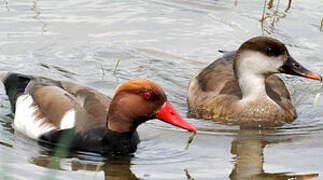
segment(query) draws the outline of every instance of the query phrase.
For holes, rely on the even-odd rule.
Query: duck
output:
[[[141,79],[135,79],[129,80],[119,85],[115,92],[113,99],[91,88],[71,82],[55,80],[40,76],[35,76],[17,73],[6,72],[1,74],[1,80],[4,86],[14,114],[14,119],[13,126],[16,134],[20,134],[36,141],[43,145],[55,147],[61,142],[69,142],[64,144],[69,151],[90,152],[99,153],[105,155],[119,155],[130,154],[135,152],[140,141],[137,131],[138,126],[147,121],[156,118],[160,120],[187,130],[196,133],[196,128],[191,124],[184,120],[168,101],[165,93],[159,85],[149,80]]]
[[[278,40],[270,37],[262,36],[258,36],[245,41],[236,51],[224,52],[224,55],[207,66],[194,76],[189,83],[187,93],[188,116],[194,118],[207,119],[226,124],[230,124],[244,126],[278,126],[282,124],[292,122],[298,117],[290,94],[283,81],[276,74],[282,73],[299,76],[311,79],[322,81],[321,76],[308,70],[299,63],[290,55],[288,50],[284,44]]]

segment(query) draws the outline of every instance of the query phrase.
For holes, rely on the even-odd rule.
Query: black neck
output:
[[[19,74],[11,74],[3,81],[6,91],[6,92],[9,98],[9,100],[11,104],[12,111],[15,113],[16,100],[17,100],[18,94],[22,93],[24,92],[26,87],[30,81],[30,78],[22,76]]]
[[[105,154],[121,155],[135,152],[137,148],[137,144],[140,142],[139,137],[136,131],[130,132],[125,132],[123,133],[115,131],[108,129],[107,133],[105,135],[102,140],[103,146],[102,153]]]

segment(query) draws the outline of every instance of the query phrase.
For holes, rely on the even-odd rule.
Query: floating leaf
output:
[[[314,101],[314,107],[317,107],[319,102],[320,94],[319,92],[318,94],[316,94]]]

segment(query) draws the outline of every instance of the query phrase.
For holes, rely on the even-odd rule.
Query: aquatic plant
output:
[[[318,94],[316,94],[314,101],[314,107],[317,107],[319,102],[320,94],[319,92]]]
[[[280,10],[280,0],[277,0],[275,4],[275,0],[269,0],[268,4],[267,1],[268,0],[264,0],[264,4],[262,16],[260,20],[261,24],[261,29],[263,33],[263,36],[266,32],[267,34],[271,34],[274,32],[276,24],[282,19],[286,17],[288,12],[290,9],[292,4],[292,0],[288,0],[288,3],[286,8],[284,9],[286,10]]]
[[[55,145],[54,154],[50,159],[50,161],[47,167],[51,169],[57,169],[59,166],[60,168],[60,161],[65,158],[66,158],[69,152],[72,141],[73,135],[74,135],[74,131],[71,130],[71,131],[68,130],[63,133],[62,134],[57,144]],[[47,173],[44,179],[55,179],[55,174]]]
[[[117,69],[120,62],[120,60],[119,58],[116,64],[114,69],[113,74],[115,77],[117,74]]]
[[[192,142],[196,134],[197,133],[193,133],[189,138],[185,147],[185,150],[188,150],[189,146]]]

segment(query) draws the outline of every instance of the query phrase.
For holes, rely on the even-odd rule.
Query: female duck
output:
[[[301,76],[322,81],[322,76],[313,73],[303,67],[291,57],[285,45],[279,41],[268,37],[255,37],[243,43],[237,51],[228,53],[205,68],[191,80],[188,90],[187,99],[190,116],[197,118],[210,119],[216,120],[222,122],[228,122],[237,124],[250,126],[262,124],[273,125],[276,123],[290,122],[297,118],[296,113],[289,93],[285,85],[281,79],[273,74],[280,73],[284,73]],[[258,123],[254,124],[255,120]]]
[[[148,120],[156,118],[174,125],[191,131],[196,132],[195,127],[183,120],[168,102],[164,91],[156,84],[148,80],[137,79],[128,81],[119,86],[112,99],[92,89],[69,82],[57,81],[42,77],[37,77],[12,73],[2,74],[2,79],[13,110],[15,112],[14,127],[16,131],[47,145],[55,145],[59,142],[60,138],[68,134],[70,141],[69,145],[71,150],[78,150],[102,153],[125,154],[135,152],[139,142],[139,138],[136,129],[138,126]]]

